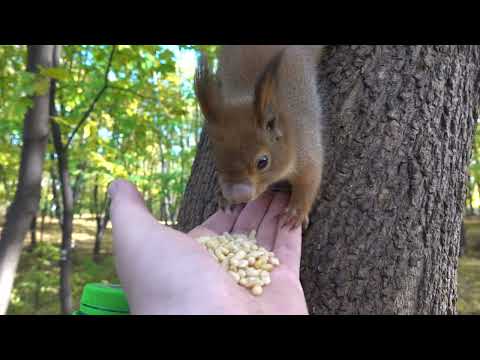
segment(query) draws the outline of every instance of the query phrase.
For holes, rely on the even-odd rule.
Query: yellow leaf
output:
[[[90,124],[87,123],[84,127],[83,134],[84,132],[84,136],[89,137],[91,133]]]
[[[113,127],[114,121],[111,115],[107,113],[103,113],[103,118],[105,122],[105,126],[109,129],[111,129]]]

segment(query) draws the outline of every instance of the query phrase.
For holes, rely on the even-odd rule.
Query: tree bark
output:
[[[35,214],[34,217],[32,219],[30,227],[30,245],[29,250],[31,251],[36,247],[37,243],[36,236],[37,220],[37,216]]]
[[[97,227],[95,243],[93,254],[94,261],[98,261],[100,256],[100,252],[102,241],[104,237],[105,231],[109,221],[110,221],[110,208],[108,198],[107,198],[104,206],[103,217],[97,216]]]
[[[59,223],[61,227],[63,222],[62,218],[61,209],[58,191],[57,188],[57,179],[53,165],[50,172],[51,180],[51,187],[53,199],[53,201],[55,208],[55,216],[59,222]],[[50,161],[54,162],[55,160],[54,154],[52,153],[50,157]]]
[[[79,168],[80,172],[75,179],[73,186],[73,202],[74,204],[78,204],[78,200],[80,197],[81,192],[84,181],[84,172],[87,165],[87,162],[83,162],[79,165],[78,170]]]
[[[96,234],[93,252],[93,257],[94,261],[98,261],[100,256],[101,244],[104,237],[105,231],[109,221],[110,221],[110,214],[109,199],[106,194],[105,197],[102,208],[100,209],[98,197],[98,184],[96,183],[94,187],[94,191],[93,195],[94,201],[95,215],[97,228],[96,229]]]
[[[471,153],[473,135],[479,101],[480,50],[478,46],[337,46],[330,48],[320,68],[319,82],[325,113],[324,135],[326,147],[326,162],[321,190],[311,215],[311,225],[304,234],[301,278],[310,312],[316,314],[456,314],[458,254],[466,193],[466,175]],[[179,216],[179,229],[188,230],[199,224],[215,210],[214,194],[215,184],[212,158],[208,150],[208,138],[202,134],[197,155]]]
[[[49,92],[40,96],[33,96],[33,106],[27,111],[24,122],[23,142],[20,167],[15,197],[7,213],[6,222],[0,238],[0,314],[5,314],[7,310],[14,279],[19,260],[24,239],[38,208],[41,191],[41,181],[49,131]],[[38,73],[38,66],[51,67],[53,45],[29,45],[27,71],[34,73]]]
[[[45,200],[45,203],[43,208],[41,212],[41,218],[40,237],[40,242],[43,242],[44,231],[45,227],[45,218],[47,214],[47,210],[48,202],[49,201]]]
[[[68,166],[68,150],[63,147],[63,143],[61,137],[60,129],[57,123],[52,120],[52,134],[54,138],[55,148],[58,158],[58,170],[60,179],[63,209],[62,222],[61,231],[62,229],[62,237],[60,263],[60,301],[62,314],[70,314],[72,311],[72,303],[70,279],[71,275],[71,257],[72,243],[73,221],[73,192],[71,187]]]
[[[72,261],[71,257],[74,208],[74,193],[70,182],[70,178],[68,166],[69,150],[70,145],[78,132],[86,122],[94,110],[97,103],[102,97],[108,87],[108,75],[110,71],[116,47],[114,44],[111,51],[104,78],[104,84],[93,100],[88,108],[68,138],[65,144],[63,144],[60,127],[52,118],[56,116],[55,99],[56,82],[53,80],[51,88],[52,92],[50,106],[52,133],[54,141],[54,145],[57,156],[60,181],[62,193],[63,210],[62,225],[62,240],[60,262],[60,294],[61,310],[63,314],[70,314],[72,311],[72,294],[70,281],[72,270]],[[56,49],[54,63],[59,65],[59,58],[60,48],[57,44]]]
[[[51,90],[50,105],[51,127],[54,146],[57,157],[57,165],[61,188],[63,210],[62,221],[62,238],[60,258],[60,289],[59,294],[62,314],[69,314],[73,311],[71,288],[70,280],[72,271],[71,257],[72,245],[73,219],[73,207],[74,205],[73,192],[70,182],[70,178],[68,166],[68,147],[64,146],[59,125],[55,122],[54,118],[57,114],[55,106],[56,81],[52,81]],[[57,47],[53,63],[58,65],[59,61],[58,56],[59,52]]]

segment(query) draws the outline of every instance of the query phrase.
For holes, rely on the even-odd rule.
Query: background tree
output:
[[[322,68],[320,80],[327,117],[325,132],[327,154],[323,186],[311,218],[311,225],[304,236],[302,271],[302,281],[311,312],[317,314],[455,314],[457,292],[456,281],[461,229],[466,193],[467,169],[469,165],[474,129],[478,117],[480,49],[476,46],[332,46]],[[212,159],[208,151],[208,137],[202,134],[179,218],[179,229],[188,230],[200,223],[215,210],[214,197],[215,182]]]
[[[24,272],[16,280],[20,287],[14,289],[12,300],[15,306],[35,300],[34,311],[55,293],[60,296],[62,313],[69,313],[77,300],[79,293],[86,280],[86,275],[68,270],[81,265],[75,245],[78,234],[89,228],[91,220],[99,219],[96,232],[92,232],[92,246],[88,251],[95,254],[96,266],[88,265],[87,272],[110,264],[110,242],[106,244],[105,252],[107,264],[103,262],[101,244],[108,222],[105,192],[108,184],[113,178],[123,177],[135,182],[145,195],[152,211],[165,222],[175,223],[183,190],[188,179],[200,127],[191,86],[174,62],[180,46],[149,45],[141,46],[118,45],[112,57],[112,46],[67,45],[63,47],[62,62],[40,70],[39,79],[54,78],[50,107],[52,130],[43,173],[40,221],[28,223],[32,225],[40,223],[40,244],[37,237],[37,225],[30,228],[38,246],[29,246],[31,253],[24,256],[24,263],[28,263],[28,280],[23,278]],[[16,185],[22,145],[22,119],[29,104],[28,97],[36,88],[47,89],[44,82],[38,82],[25,71],[26,46],[0,46],[0,142],[0,213],[13,198],[12,191]],[[52,235],[52,221],[58,225],[62,235]],[[194,46],[181,46],[184,51],[191,51]],[[83,219],[87,222],[83,227],[77,219]],[[210,46],[201,46],[210,53]]]
[[[70,314],[73,310],[72,303],[70,279],[71,275],[71,261],[72,239],[74,208],[76,198],[78,198],[79,184],[82,174],[78,175],[75,185],[71,184],[69,168],[69,154],[70,146],[76,135],[94,110],[96,105],[101,99],[109,84],[108,78],[115,50],[113,45],[108,61],[104,76],[104,80],[103,84],[85,112],[84,112],[77,125],[69,135],[66,143],[63,142],[60,127],[56,120],[57,116],[56,103],[56,80],[52,81],[50,99],[50,110],[52,134],[55,152],[58,162],[58,172],[60,175],[60,183],[62,198],[63,209],[62,224],[62,241],[60,261],[60,301],[63,314]],[[57,44],[55,48],[53,61],[55,68],[58,68],[60,63],[60,48]],[[85,163],[82,162],[80,166],[83,168]],[[61,116],[65,116],[64,110]]]
[[[48,136],[49,104],[49,79],[42,76],[38,76],[35,83],[36,87],[32,106],[25,115],[22,152],[18,180],[15,197],[7,213],[6,223],[0,238],[0,314],[5,314],[8,306],[9,297],[20,255],[24,238],[29,229],[36,214],[40,198],[42,174]],[[49,45],[30,45],[28,49],[27,71],[33,74],[39,74],[40,67],[47,68],[51,66],[53,46]]]

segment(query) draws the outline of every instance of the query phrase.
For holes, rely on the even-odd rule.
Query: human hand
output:
[[[133,185],[123,180],[113,182],[109,190],[112,201],[111,206],[111,217],[113,228],[113,242],[118,274],[123,288],[127,295],[132,314],[175,314],[179,315],[196,314],[258,314],[262,315],[308,314],[304,295],[299,278],[301,247],[301,228],[290,231],[279,227],[278,218],[287,205],[288,195],[267,193],[244,207],[236,207],[231,215],[218,211],[203,224],[186,234],[162,225],[149,213],[140,194]],[[257,238],[258,244],[275,253],[281,264],[271,274],[272,283],[265,287],[262,296],[256,297],[246,289],[236,284],[234,280],[195,239],[201,236],[211,236],[225,233],[248,233],[253,229],[257,230]]]

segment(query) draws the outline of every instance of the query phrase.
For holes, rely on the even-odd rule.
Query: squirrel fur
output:
[[[301,225],[308,226],[309,214],[321,183],[324,153],[322,143],[322,112],[317,84],[317,69],[323,50],[323,46],[287,45],[228,45],[221,48],[217,73],[211,72],[205,55],[201,55],[195,76],[195,91],[202,112],[206,121],[205,128],[211,142],[220,187],[219,204],[222,209],[228,209],[233,205],[251,202],[273,185],[286,180],[292,186],[289,203],[281,219],[282,225],[292,229]]]

